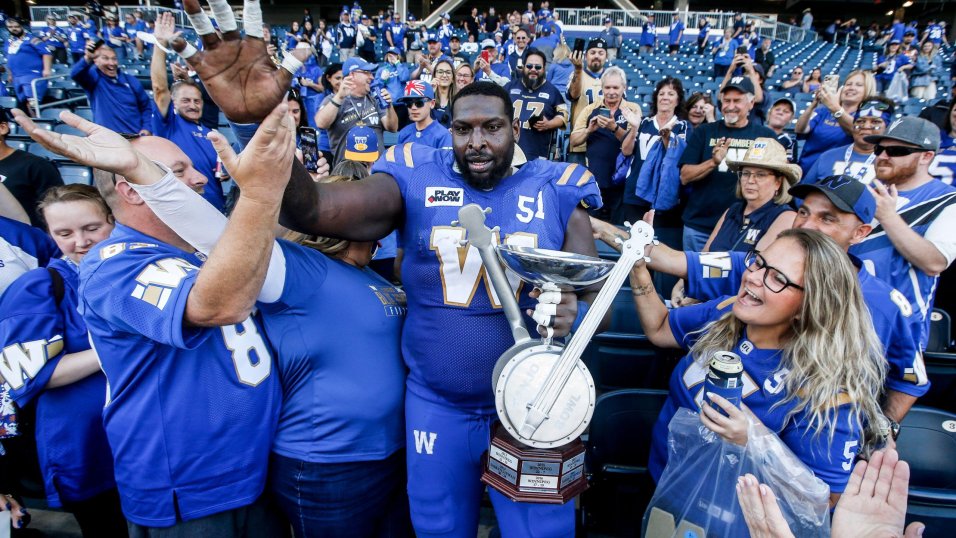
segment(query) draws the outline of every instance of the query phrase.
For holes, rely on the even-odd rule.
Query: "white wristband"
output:
[[[287,53],[284,57],[282,62],[281,67],[285,69],[294,75],[302,68],[304,64],[290,53]]]
[[[217,22],[220,31],[224,32],[235,31],[238,27],[233,11],[226,0],[209,0],[209,5]]]
[[[210,19],[206,13],[200,7],[200,12],[195,14],[186,14],[189,20],[197,34],[201,36],[215,33],[215,30]]]
[[[199,51],[192,44],[187,42],[186,46],[183,51],[178,53],[183,59],[188,59],[197,53]]]

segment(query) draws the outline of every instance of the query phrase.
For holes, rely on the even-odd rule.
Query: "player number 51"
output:
[[[542,193],[539,192],[536,199],[528,196],[518,196],[518,212],[515,217],[522,223],[530,223],[533,218],[543,219],[545,218],[542,199]],[[533,208],[536,202],[536,210]]]

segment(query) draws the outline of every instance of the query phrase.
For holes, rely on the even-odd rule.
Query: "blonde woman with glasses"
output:
[[[885,359],[859,286],[857,272],[843,250],[832,239],[816,231],[793,229],[784,232],[763,252],[752,252],[737,295],[669,311],[656,293],[644,262],[635,265],[631,273],[632,292],[645,334],[654,345],[688,350],[670,378],[670,393],[653,431],[649,468],[655,481],[659,480],[667,461],[668,423],[680,406],[699,412],[701,423],[730,443],[747,445],[749,421],[759,421],[776,434],[817,477],[830,486],[832,505],[845,489],[856,454],[866,455],[883,439],[879,429],[883,419],[878,400],[885,376]],[[710,359],[716,351],[731,351],[740,356],[743,366],[743,398],[740,410],[718,395],[707,396],[714,403],[704,403],[704,379]]]

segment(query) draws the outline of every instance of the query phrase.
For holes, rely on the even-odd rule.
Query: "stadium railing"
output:
[[[85,94],[81,96],[65,97],[64,99],[49,101],[42,103],[37,100],[33,100],[35,111],[35,116],[40,117],[42,109],[47,108],[57,108],[70,103],[89,100]],[[64,79],[71,80],[69,73],[62,73],[52,75],[48,77],[43,77],[35,79],[31,82],[31,87],[34,95],[37,95],[37,83],[44,81],[51,81]]]

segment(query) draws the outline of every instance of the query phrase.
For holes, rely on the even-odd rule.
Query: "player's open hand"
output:
[[[132,181],[149,183],[161,179],[164,173],[146,157],[132,147],[128,140],[121,135],[105,127],[96,124],[69,112],[61,112],[60,120],[67,124],[84,132],[87,136],[79,136],[57,133],[37,127],[22,111],[14,109],[13,113],[16,121],[34,140],[48,150],[63,156],[80,164],[119,174]]]
[[[226,0],[208,0],[222,32],[221,38],[212,27],[209,18],[202,10],[198,0],[184,0],[184,7],[203,42],[204,50],[192,52],[191,46],[180,36],[171,41],[172,48],[185,57],[190,66],[195,70],[213,99],[230,120],[241,123],[250,123],[260,121],[270,113],[283,98],[290,86],[294,70],[277,67],[269,55],[263,36],[261,7],[257,0],[244,0],[245,37],[241,36],[231,9]],[[297,49],[289,52],[301,63],[309,54],[309,49]]]
[[[289,179],[295,154],[295,128],[294,121],[288,113],[288,104],[284,101],[279,103],[263,121],[245,149],[237,155],[223,135],[215,131],[209,134],[209,138],[222,161],[223,165],[240,187],[240,196],[266,204],[277,204],[281,201],[285,187]]]

